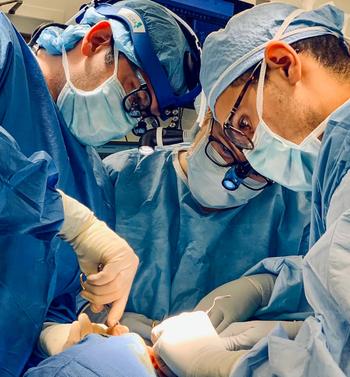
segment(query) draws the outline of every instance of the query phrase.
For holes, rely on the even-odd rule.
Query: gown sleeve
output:
[[[60,229],[63,221],[63,208],[60,194],[56,191],[55,186],[58,180],[58,173],[54,164],[51,158],[46,152],[40,151],[35,153],[28,158],[21,152],[15,140],[5,129],[0,126],[0,235],[5,235],[21,233],[31,234],[40,239],[50,239],[55,236]]]

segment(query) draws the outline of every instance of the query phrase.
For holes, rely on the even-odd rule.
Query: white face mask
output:
[[[202,206],[206,208],[221,209],[236,207],[246,204],[251,199],[260,194],[264,190],[256,191],[252,190],[246,187],[241,184],[235,191],[226,190],[222,185],[222,181],[226,173],[231,167],[226,168],[218,166],[208,158],[205,152],[205,148],[208,141],[208,133],[200,141],[193,150],[188,153],[187,162],[188,160],[188,184],[192,195],[198,202]],[[251,187],[261,188],[262,184],[248,177],[244,181]]]
[[[133,129],[137,125],[137,120],[129,116],[123,109],[122,101],[126,94],[120,82],[117,77],[118,65],[118,52],[114,51],[114,61],[115,67],[113,75],[97,88],[90,91],[84,91],[77,88],[71,82],[70,78],[67,55],[64,49],[62,52],[62,62],[67,81],[58,98],[57,103],[59,109],[68,127],[74,136],[84,145],[99,146],[113,139],[117,139],[123,137]]]

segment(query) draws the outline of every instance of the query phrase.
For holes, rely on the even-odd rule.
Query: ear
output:
[[[109,21],[100,21],[92,27],[89,31],[85,36],[83,40],[81,50],[83,55],[88,56],[93,55],[100,46],[109,46],[113,37],[112,30]]]
[[[279,70],[283,74],[284,78],[288,80],[291,85],[295,85],[301,78],[301,62],[300,58],[295,50],[288,44],[282,41],[272,41],[267,44],[265,51],[265,56],[266,62],[269,68],[273,70]]]

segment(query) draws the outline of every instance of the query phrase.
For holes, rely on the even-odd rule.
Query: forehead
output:
[[[223,124],[239,95],[243,87],[243,85],[237,86],[229,85],[221,94],[218,98],[215,104],[215,111],[216,117],[220,124]]]

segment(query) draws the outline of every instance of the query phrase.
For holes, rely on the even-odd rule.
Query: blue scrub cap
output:
[[[164,7],[149,0],[125,0],[118,3],[118,8],[124,5],[136,10],[140,14],[144,21],[156,54],[160,62],[166,71],[170,84],[177,95],[183,94],[188,90],[185,81],[183,65],[183,59],[185,52],[190,51],[188,43],[176,20],[168,13]],[[71,49],[85,36],[92,26],[106,18],[98,13],[92,6],[86,12],[80,24],[68,26],[65,30],[54,26],[45,28],[37,40],[37,44],[45,49],[50,55],[61,55],[63,46],[68,51]],[[137,60],[129,31],[122,22],[109,19],[114,37],[115,47],[127,56],[127,58],[138,66],[142,68],[141,63]]]
[[[274,37],[287,17],[298,8],[291,5],[279,3],[268,3],[259,5],[236,15],[229,21],[225,28],[211,34],[207,38],[203,47],[200,80],[210,108],[215,116],[215,103],[222,92],[234,81],[264,58],[265,45]],[[332,5],[326,5],[315,10],[303,12],[292,21],[279,39],[290,44],[300,40],[326,34],[333,34],[339,37],[343,37],[342,30],[344,22],[344,15],[342,11]]]

